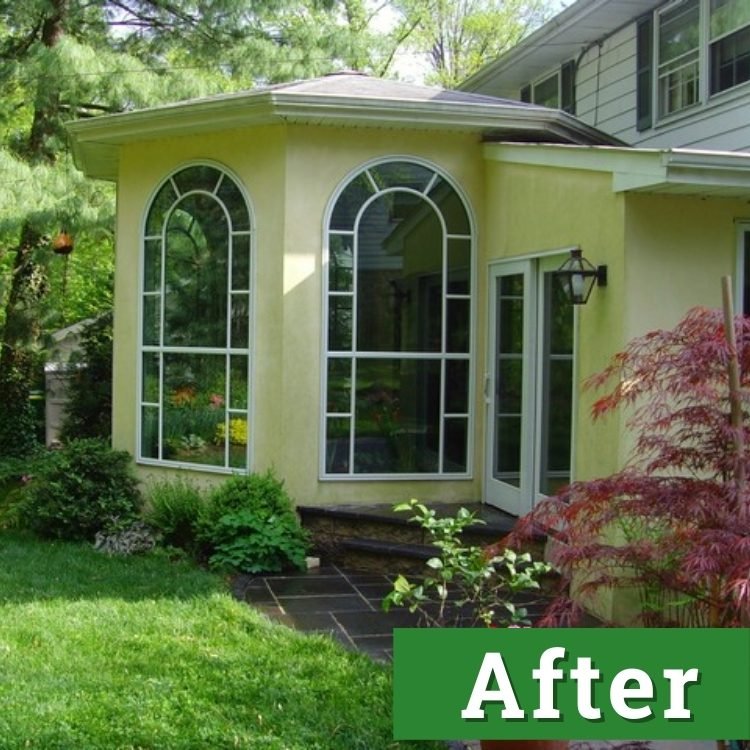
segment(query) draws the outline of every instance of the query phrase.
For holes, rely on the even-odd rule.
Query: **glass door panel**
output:
[[[509,513],[520,515],[530,510],[539,496],[551,494],[570,481],[574,370],[574,312],[553,272],[562,262],[563,258],[554,257],[498,264],[491,273],[490,302],[490,347],[486,394],[488,421],[488,440],[485,500]]]
[[[495,350],[496,354],[494,379],[495,385],[494,402],[495,406],[494,461],[493,478],[516,487],[520,487],[520,467],[522,420],[524,309],[524,275],[520,273],[501,277],[496,280],[497,310]]]
[[[544,308],[543,350],[539,359],[542,375],[540,442],[539,483],[538,492],[544,495],[550,495],[570,482],[571,435],[573,399],[573,307],[567,299],[561,285],[549,271],[542,276]]]

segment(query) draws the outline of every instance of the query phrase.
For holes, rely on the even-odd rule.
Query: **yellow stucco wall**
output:
[[[737,220],[750,218],[750,209],[745,201],[729,199],[705,199],[689,196],[647,195],[634,193],[627,197],[626,243],[628,248],[626,274],[628,292],[625,324],[627,339],[657,328],[671,328],[695,305],[721,307],[721,277],[728,274],[734,276],[736,272]]]
[[[475,135],[371,129],[278,125],[123,146],[120,164],[117,230],[114,403],[114,445],[136,454],[138,266],[144,213],[153,192],[167,175],[191,161],[214,161],[233,172],[248,193],[254,213],[255,234],[253,322],[252,469],[261,471],[273,466],[299,503],[386,502],[414,496],[426,500],[480,500],[484,468],[485,408],[482,387],[486,368],[489,271],[492,265],[511,258],[533,257],[579,247],[593,263],[609,265],[609,286],[594,291],[587,305],[577,310],[577,384],[596,371],[632,337],[658,326],[671,326],[694,304],[719,305],[719,276],[734,271],[736,239],[734,220],[750,217],[744,202],[613,192],[611,172],[503,162],[491,156],[492,147],[483,147]],[[449,176],[466,198],[473,215],[477,242],[473,348],[476,353],[472,481],[319,481],[323,278],[322,256],[325,208],[336,189],[359,168],[377,158],[420,158]],[[623,465],[628,445],[620,415],[592,426],[589,415],[593,394],[582,394],[576,403],[575,477],[583,479],[610,473]],[[216,482],[224,475],[189,471],[190,476]],[[162,468],[142,467],[143,477],[163,475]]]
[[[612,193],[609,173],[505,163],[491,160],[487,168],[487,221],[486,229],[487,267],[502,260],[545,256],[556,251],[566,255],[569,248],[580,247],[587,258],[596,265],[608,264],[609,281],[606,288],[595,288],[587,304],[577,309],[575,322],[577,341],[576,382],[579,386],[574,425],[578,438],[574,447],[574,477],[580,479],[611,473],[618,467],[620,423],[616,420],[591,426],[589,416],[593,395],[580,392],[580,386],[587,377],[602,368],[609,354],[613,353],[623,344],[624,256],[624,198]]]
[[[321,333],[323,281],[321,264],[325,209],[333,193],[351,174],[373,159],[399,157],[422,159],[450,176],[464,192],[478,220],[482,204],[482,170],[480,146],[476,136],[467,136],[338,128],[312,128],[300,126],[289,130],[287,158],[286,205],[289,209],[285,250],[284,365],[282,371],[284,399],[281,426],[284,436],[277,466],[296,496],[312,503],[381,502],[416,497],[426,500],[465,501],[479,499],[480,485],[479,451],[475,451],[474,481],[390,481],[381,482],[350,480],[318,481],[320,440],[321,369],[319,365],[322,351]]]
[[[251,426],[252,469],[260,471],[273,467],[298,503],[389,502],[414,496],[421,499],[466,501],[480,498],[480,420],[475,421],[473,481],[318,481],[321,386],[321,331],[323,292],[322,255],[325,209],[335,189],[355,170],[375,158],[400,156],[421,158],[451,177],[467,197],[478,227],[482,224],[483,170],[478,136],[327,127],[275,126],[144,143],[122,149],[117,230],[114,407],[114,446],[136,453],[138,267],[143,216],[153,191],[166,176],[189,161],[214,161],[232,170],[248,193],[255,217],[253,364],[253,382]],[[220,481],[224,475],[189,471],[190,476],[206,481]],[[139,469],[144,479],[170,472],[150,466]],[[483,314],[481,297],[475,312]]]
[[[577,310],[577,385],[605,366],[609,358],[633,338],[660,327],[673,327],[695,304],[716,307],[721,305],[720,276],[736,272],[737,221],[750,217],[746,202],[726,198],[707,199],[693,196],[613,192],[612,172],[538,166],[494,160],[491,146],[487,172],[487,214],[486,237],[488,265],[504,259],[541,256],[557,249],[579,246],[590,262],[608,265],[608,287],[594,289],[588,303]],[[596,393],[580,391],[575,417],[574,475],[578,480],[602,476],[618,470],[629,458],[632,442],[625,428],[626,414],[611,415],[593,424],[589,413]]]

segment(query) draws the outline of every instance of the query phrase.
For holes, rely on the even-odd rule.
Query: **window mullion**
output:
[[[351,365],[351,386],[349,423],[350,421],[349,438],[348,474],[353,475],[354,473],[355,447],[356,433],[356,392],[357,370],[357,360],[355,356],[350,359]]]
[[[699,10],[699,102],[707,102],[710,95],[710,22],[710,0],[701,0]]]

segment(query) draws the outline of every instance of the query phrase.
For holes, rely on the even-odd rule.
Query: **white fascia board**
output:
[[[614,146],[587,146],[560,144],[530,144],[499,143],[484,145],[484,155],[487,160],[513,163],[603,172],[613,172],[624,169],[639,159],[643,160],[646,151]],[[649,154],[650,157],[660,152],[654,151]]]
[[[518,144],[485,144],[484,157],[491,161],[564,169],[570,169],[612,173],[612,192],[679,192],[681,188],[691,193],[702,187],[713,195],[736,195],[738,190],[750,192],[750,154],[740,153],[680,150],[634,149],[599,146]]]
[[[68,124],[76,164],[92,177],[115,180],[117,176],[120,147],[125,144],[275,123],[312,123],[485,133],[518,131],[556,136],[564,140],[598,142],[608,136],[558,111],[524,105],[500,105],[465,102],[454,102],[437,99],[418,100],[308,95],[278,91],[247,93],[168,105],[136,112],[104,116]]]
[[[273,120],[273,107],[267,95],[256,96],[235,97],[224,99],[211,99],[203,101],[194,101],[122,114],[108,115],[69,123],[67,127],[74,139],[81,142],[93,142],[119,145],[134,141],[149,140],[163,136],[174,136],[194,134],[211,130],[220,130]]]

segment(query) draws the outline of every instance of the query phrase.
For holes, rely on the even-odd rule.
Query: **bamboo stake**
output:
[[[746,476],[744,454],[744,439],[739,366],[734,319],[734,310],[732,292],[732,281],[731,276],[723,276],[722,281],[722,293],[725,335],[729,349],[728,375],[730,406],[730,418],[733,434],[735,453],[735,479],[739,512],[741,518],[748,514],[748,501],[745,495]],[[716,744],[717,750],[726,750],[727,746],[726,741],[718,740]]]
[[[730,423],[732,428],[735,453],[735,480],[740,518],[747,518],[750,514],[750,500],[745,497],[746,475],[744,455],[744,438],[740,378],[739,365],[734,320],[731,276],[723,276],[722,281],[722,292],[725,335],[729,349],[728,375],[729,385],[730,413]]]

